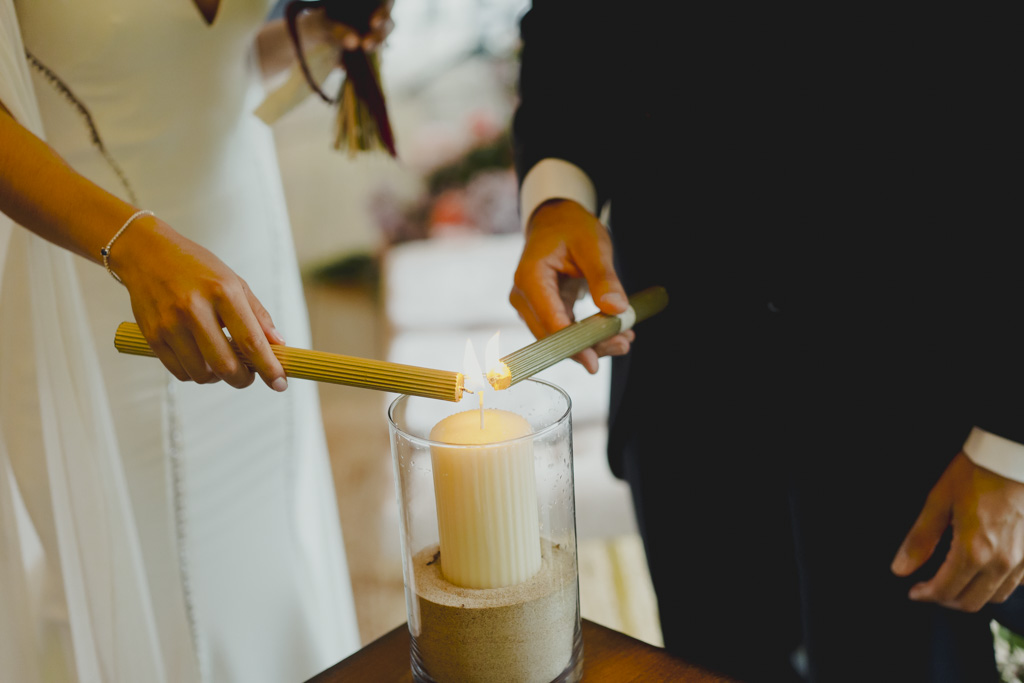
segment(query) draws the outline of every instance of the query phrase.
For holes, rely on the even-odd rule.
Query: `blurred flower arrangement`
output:
[[[1024,678],[1024,638],[993,620],[991,627],[994,638],[994,646],[996,659],[1002,680],[1006,683],[1020,683]]]
[[[482,134],[470,148],[457,157],[440,164],[425,173],[423,192],[413,201],[399,201],[387,187],[379,189],[371,199],[371,211],[382,233],[384,242],[389,245],[413,240],[467,233],[497,234],[519,231],[518,186],[514,170],[510,134],[504,130],[491,134]]]

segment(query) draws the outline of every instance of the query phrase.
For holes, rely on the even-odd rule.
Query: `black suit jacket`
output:
[[[520,102],[513,125],[519,176],[545,156],[566,159],[581,167],[593,179],[601,202],[611,200],[610,226],[627,292],[658,283],[669,289],[669,309],[638,326],[632,354],[614,364],[611,446],[612,468],[621,473],[620,448],[659,394],[682,402],[742,391],[768,365],[786,368],[771,378],[796,377],[792,399],[813,390],[858,407],[865,422],[900,416],[915,428],[956,420],[959,439],[974,425],[1024,442],[1024,389],[1018,328],[1024,284],[1016,233],[1021,229],[1012,166],[1014,65],[1000,18],[899,12],[857,17],[847,8],[810,14],[789,9],[680,3],[658,16],[650,7],[565,0],[536,0],[522,21]]]

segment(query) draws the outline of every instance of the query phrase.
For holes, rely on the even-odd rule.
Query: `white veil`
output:
[[[0,213],[0,680],[33,683],[70,680],[85,683],[174,683],[161,653],[140,547],[109,408],[73,266],[76,257],[21,228]],[[12,1],[0,0],[0,100],[17,120],[45,140]],[[51,624],[70,624],[70,649],[62,645],[68,630]]]

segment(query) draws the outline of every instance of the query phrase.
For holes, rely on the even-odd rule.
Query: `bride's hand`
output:
[[[391,17],[391,10],[394,0],[385,0],[371,15],[369,32],[362,34],[346,24],[331,21],[323,17],[331,42],[347,50],[354,50],[360,47],[367,52],[373,51],[383,43],[394,27]]]
[[[277,391],[283,391],[287,385],[284,371],[269,345],[284,343],[267,312],[242,278],[208,250],[180,235],[158,218],[142,218],[118,240],[110,256],[110,265],[128,289],[134,314],[141,331],[160,360],[178,380],[206,383],[222,380],[236,388],[248,387],[256,377],[230,345],[224,329],[266,384]]]
[[[269,344],[284,344],[270,317],[243,280],[213,254],[177,233],[157,217],[140,214],[111,241],[111,226],[136,209],[77,174],[52,148],[21,125],[0,105],[0,212],[44,239],[94,262],[105,262],[128,289],[135,318],[150,346],[175,378],[205,383],[221,379],[238,388],[250,385],[255,377],[233,350],[223,331],[225,327],[244,355],[269,386],[282,391],[287,383],[284,371]],[[101,249],[105,244],[111,248],[107,260],[101,261]]]
[[[353,50],[361,46],[368,53],[381,46],[394,27],[391,17],[392,0],[384,0],[371,16],[369,32],[363,34],[347,24],[332,21],[327,17],[326,10],[320,7],[304,11],[297,17],[297,28],[304,54],[319,45],[327,45],[339,49]],[[263,72],[266,77],[272,77],[293,64],[296,57],[296,50],[289,36],[284,19],[277,19],[267,23],[260,32],[257,40]]]

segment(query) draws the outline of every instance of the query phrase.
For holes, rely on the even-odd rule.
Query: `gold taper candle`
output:
[[[457,402],[462,398],[464,387],[463,373],[438,370],[278,345],[272,345],[272,350],[284,369],[288,377],[312,380]],[[113,342],[120,353],[152,357],[156,357],[136,323],[124,322],[118,328]],[[243,362],[252,370],[252,365],[243,357]]]
[[[630,310],[618,316],[597,313],[501,358],[502,367],[497,371],[490,371],[487,378],[495,389],[507,388],[599,342],[609,338],[664,309],[668,302],[667,290],[660,286],[646,289],[629,297]]]

